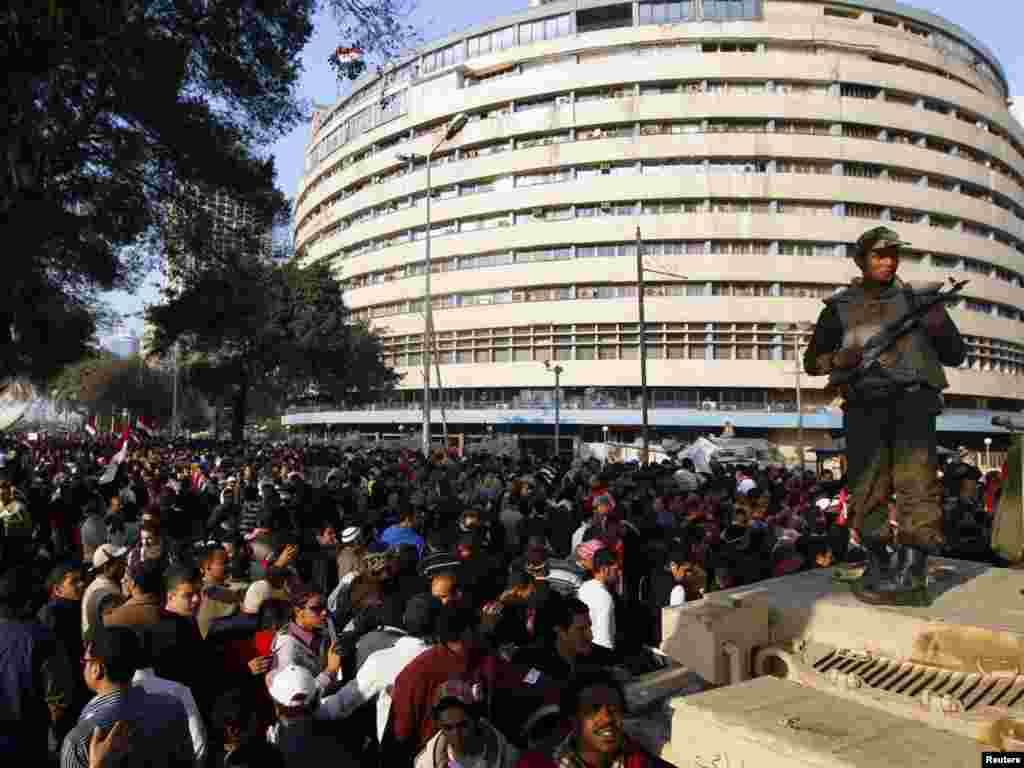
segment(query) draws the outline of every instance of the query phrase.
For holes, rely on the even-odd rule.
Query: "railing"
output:
[[[688,401],[651,401],[650,409],[680,410],[709,412],[776,413],[797,413],[796,403],[776,403],[763,405],[706,401],[699,403]],[[319,413],[336,411],[365,412],[392,411],[421,412],[420,403],[405,403],[395,402],[353,406],[330,404],[321,404],[306,406],[291,406],[285,409],[285,415],[305,413]],[[453,401],[444,403],[445,408],[452,411],[469,410],[554,410],[554,401],[512,399],[507,401]],[[637,400],[631,403],[620,401],[566,401],[561,404],[562,410],[628,410],[641,408]],[[976,416],[992,412],[1002,412],[997,409],[945,409],[945,415]],[[832,410],[830,406],[806,405],[802,409],[804,413],[813,414]],[[1017,411],[1004,410],[1010,414]]]
[[[727,403],[695,403],[688,401],[657,401],[650,404],[651,409],[658,409],[729,412],[752,412],[763,413],[770,412],[795,413],[797,409],[795,403],[785,403],[762,405]],[[419,412],[421,408],[418,403],[379,403],[359,406],[331,405],[289,406],[285,411],[286,415],[305,413],[320,413],[332,411],[366,412],[391,411]],[[465,410],[554,410],[554,401],[516,400],[507,401],[445,402],[445,408],[452,411]],[[610,401],[562,402],[562,410],[628,410],[640,408],[639,401],[633,403]],[[803,406],[804,413],[815,413],[828,409],[824,406]]]

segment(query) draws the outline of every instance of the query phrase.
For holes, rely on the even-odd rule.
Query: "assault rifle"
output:
[[[915,306],[901,317],[888,323],[876,334],[867,340],[863,348],[863,358],[858,366],[846,372],[842,378],[847,381],[870,369],[873,365],[880,364],[880,357],[901,338],[915,329],[934,306],[959,300],[962,289],[970,282],[967,280],[957,281],[951,276],[949,290],[941,291],[943,284],[939,283],[920,292],[914,292]]]

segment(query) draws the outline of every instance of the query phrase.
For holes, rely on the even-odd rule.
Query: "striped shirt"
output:
[[[180,702],[168,695],[148,693],[140,687],[129,686],[92,699],[84,708],[77,723],[65,737],[61,749],[60,768],[89,768],[89,745],[94,728],[109,729],[119,720],[128,721],[132,731],[131,748],[131,763],[151,768],[193,768],[195,758],[185,710]]]

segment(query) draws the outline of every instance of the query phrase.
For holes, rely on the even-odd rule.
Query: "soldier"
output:
[[[908,245],[891,229],[877,226],[861,235],[852,254],[863,275],[844,290],[826,300],[803,362],[808,375],[828,375],[844,397],[844,418],[852,526],[860,530],[869,558],[862,578],[852,586],[856,596],[866,603],[891,605],[927,602],[927,556],[937,554],[942,546],[942,493],[937,477],[936,418],[944,406],[940,392],[949,385],[942,366],[959,366],[965,358],[964,342],[941,302],[932,307],[914,329],[902,336],[880,356],[879,364],[859,371],[865,343],[889,323],[914,310],[917,297],[914,288],[897,277],[901,247]],[[893,536],[885,505],[893,494],[897,505],[897,528]]]

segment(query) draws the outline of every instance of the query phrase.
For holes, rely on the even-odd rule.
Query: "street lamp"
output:
[[[800,472],[803,473],[805,466],[801,378],[802,368],[800,358],[800,343],[803,333],[813,328],[813,324],[804,321],[789,325],[785,324],[777,325],[776,329],[780,331],[785,335],[791,335],[793,341],[795,386],[796,391],[798,459]]]
[[[560,445],[560,375],[564,372],[564,368],[558,364],[551,366],[550,361],[545,360],[543,364],[548,371],[554,374],[555,380],[554,398],[555,410],[554,432],[555,436],[555,458],[557,459],[559,455]]]
[[[636,235],[637,285],[639,334],[640,344],[639,348],[641,369],[641,407],[642,429],[642,450],[641,463],[648,464],[649,434],[648,398],[647,375],[647,361],[645,315],[645,305],[644,300],[645,288],[644,271],[678,278],[686,280],[686,276],[644,267],[642,259],[642,240],[640,227],[636,226]]]
[[[411,163],[421,159],[426,160],[426,188],[425,273],[424,302],[425,320],[423,354],[423,451],[425,456],[430,456],[430,374],[432,323],[431,272],[431,203],[432,192],[431,169],[433,155],[442,143],[455,137],[468,122],[468,114],[464,112],[458,114],[447,124],[444,135],[427,153],[425,157],[417,154],[397,154],[399,160]]]
[[[991,462],[990,447],[993,440],[989,437],[984,438],[984,442],[986,449],[986,467],[991,470]]]

